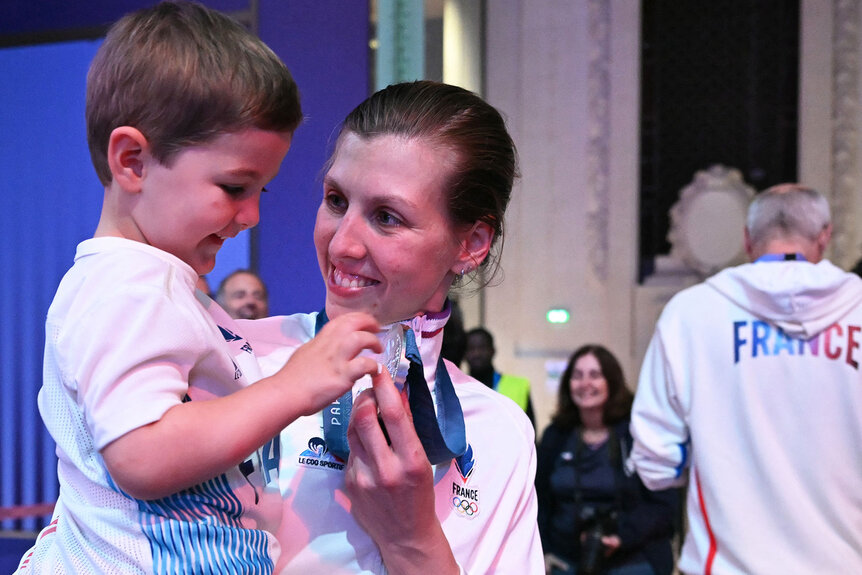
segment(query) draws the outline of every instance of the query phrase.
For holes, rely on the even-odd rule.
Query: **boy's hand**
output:
[[[330,320],[313,339],[297,349],[282,369],[272,377],[276,379],[284,378],[295,392],[299,392],[302,404],[301,415],[310,415],[319,411],[350,389],[356,381],[367,374],[378,374],[379,364],[372,358],[358,355],[365,349],[378,353],[382,353],[382,346],[376,335],[380,328],[376,320],[370,315],[363,312],[351,312]]]

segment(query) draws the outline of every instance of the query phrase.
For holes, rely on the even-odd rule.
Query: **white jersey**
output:
[[[487,388],[447,362],[446,366],[464,414],[468,451],[463,457],[434,467],[436,513],[462,572],[480,574],[544,574],[544,565],[537,525],[537,504],[534,487],[535,463],[534,431],[523,410],[509,399]],[[285,506],[280,541],[283,555],[277,570],[280,574],[347,573],[382,574],[386,572],[378,548],[349,512],[349,502],[343,492],[345,461],[329,452],[324,438],[322,414],[299,418],[282,432],[280,479]],[[294,348],[314,337],[316,314],[300,314],[292,316],[237,323],[253,342],[265,372],[277,370]],[[432,395],[443,332],[433,322],[446,323],[447,314],[442,321],[416,317],[412,324]],[[354,395],[371,385],[367,375],[354,386]],[[395,383],[400,383],[407,369],[403,358]],[[390,513],[400,513],[396,506]]]
[[[688,483],[688,530],[678,568],[684,573],[793,575],[862,573],[862,280],[825,261],[815,264],[802,261],[752,263],[728,269],[675,296],[663,310],[643,365],[632,414],[633,460],[642,479],[652,489]]]
[[[281,514],[276,468],[278,441],[268,444],[270,466],[262,468],[260,455],[254,454],[237,468],[183,492],[155,501],[139,501],[123,493],[112,481],[99,451],[112,441],[137,428],[159,420],[166,411],[184,401],[201,401],[229,394],[261,376],[249,344],[234,332],[232,320],[206,296],[195,297],[196,272],[176,257],[145,244],[119,238],[95,238],[79,244],[74,265],[64,277],[48,312],[43,386],[38,396],[41,415],[57,446],[60,493],[52,522],[40,535],[34,548],[22,560],[18,573],[118,573],[271,573],[279,549],[275,537]]]

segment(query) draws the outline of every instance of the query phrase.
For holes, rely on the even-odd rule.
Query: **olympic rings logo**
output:
[[[479,509],[477,503],[467,499],[463,499],[455,495],[452,500],[453,506],[458,513],[463,515],[472,516],[478,513]]]

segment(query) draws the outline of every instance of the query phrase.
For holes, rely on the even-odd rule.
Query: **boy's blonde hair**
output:
[[[87,82],[86,116],[89,147],[93,164],[102,183],[107,186],[113,178],[106,158],[110,133],[119,126],[133,126],[146,137],[157,160],[166,165],[185,147],[203,144],[222,134],[250,128],[292,133],[302,120],[298,89],[287,67],[264,43],[232,18],[193,2],[163,2],[153,7],[126,15],[112,26],[90,67]]]

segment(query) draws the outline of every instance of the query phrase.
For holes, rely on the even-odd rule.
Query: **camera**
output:
[[[617,533],[617,510],[612,507],[585,505],[581,510],[579,517],[579,543],[580,549],[578,575],[599,575],[605,572],[605,550],[601,538],[605,536]]]

